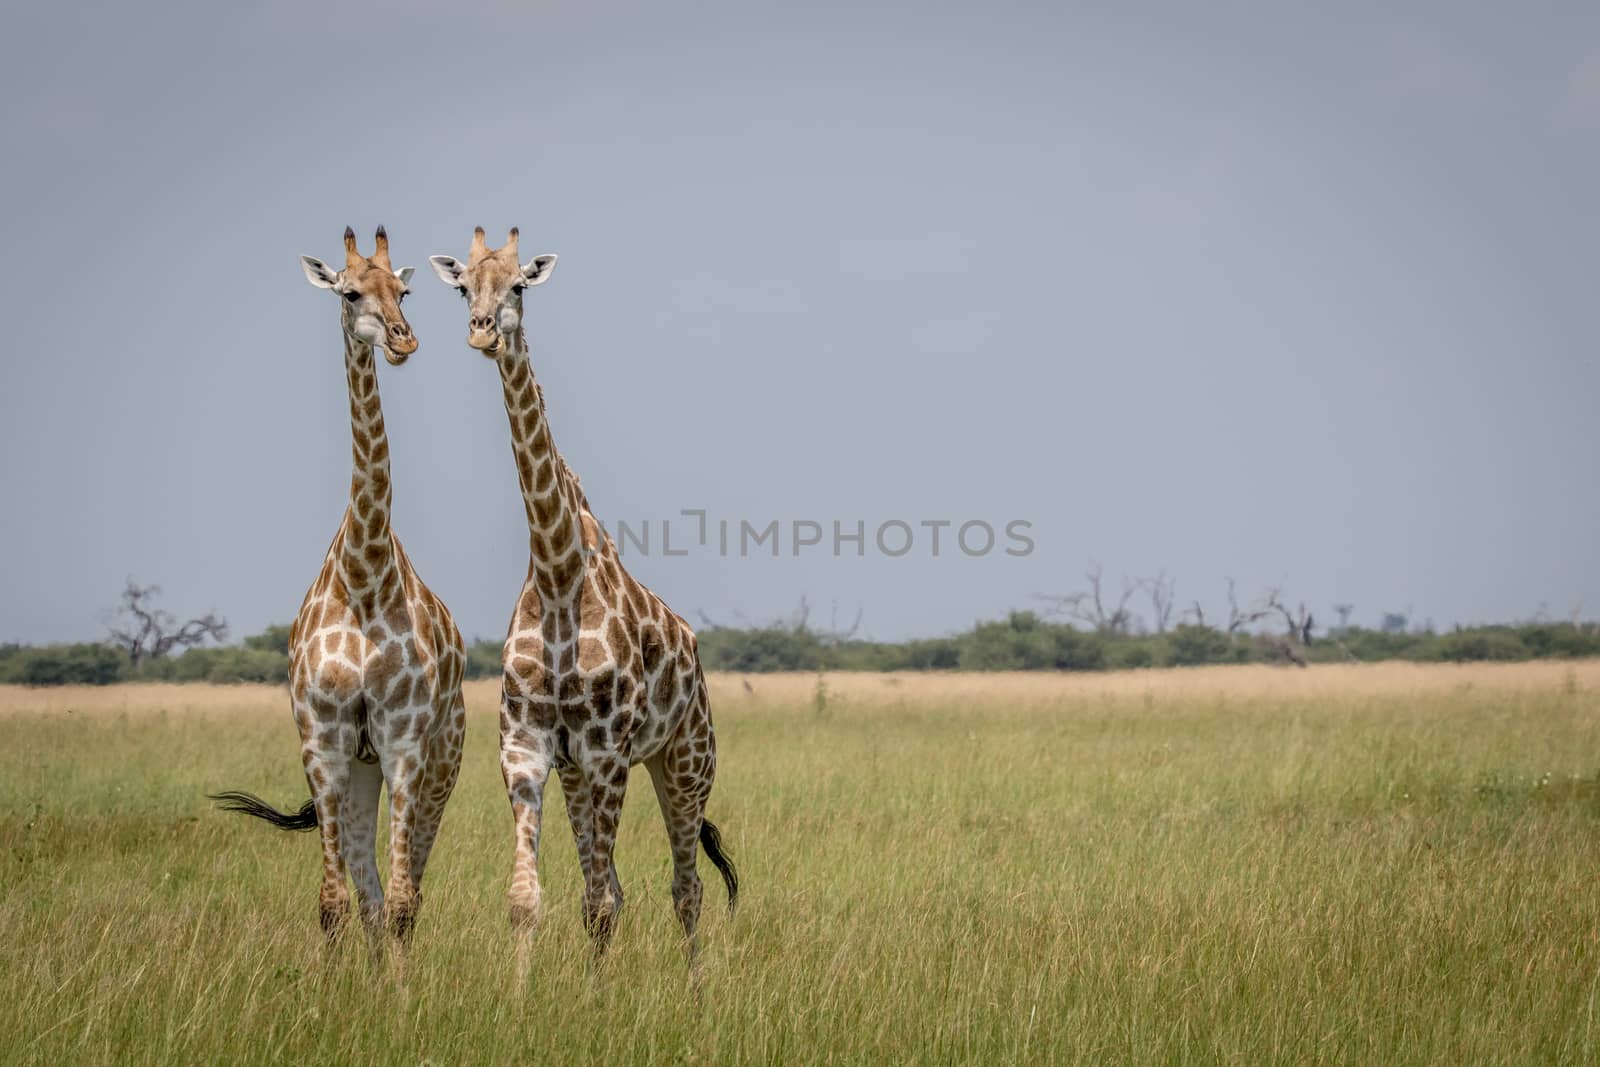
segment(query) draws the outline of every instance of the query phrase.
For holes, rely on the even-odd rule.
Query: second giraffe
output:
[[[591,513],[579,483],[553,443],[540,388],[533,377],[522,322],[523,293],[548,279],[558,257],[544,254],[519,264],[516,228],[502,248],[491,250],[478,227],[465,265],[450,256],[430,257],[439,278],[465,297],[470,309],[468,344],[497,363],[530,536],[530,566],[512,618],[503,655],[500,761],[517,832],[509,908],[524,971],[540,905],[538,858],[544,789],[551,769],[559,774],[585,880],[583,918],[599,952],[605,948],[623,903],[613,852],[630,766],[642,762],[650,773],[667,827],[674,866],[672,897],[692,955],[703,891],[695,863],[701,846],[723,877],[733,907],[739,881],[716,828],[704,815],[715,772],[717,746],[693,629],[623,567],[613,542]]]

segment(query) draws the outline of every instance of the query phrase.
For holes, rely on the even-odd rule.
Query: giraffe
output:
[[[324,561],[291,627],[289,689],[311,799],[297,812],[281,812],[246,792],[217,794],[226,807],[292,830],[319,829],[322,848],[320,926],[331,941],[349,913],[348,875],[355,884],[361,919],[375,947],[385,926],[402,946],[408,939],[421,901],[420,886],[444,808],[458,775],[465,728],[461,684],[465,663],[462,639],[447,608],[420,580],[390,525],[392,495],[389,454],[375,372],[374,346],[383,346],[388,363],[398,366],[419,347],[400,308],[413,268],[391,269],[386,231],[378,227],[374,256],[362,257],[351,229],[345,229],[346,265],[339,273],[311,256],[300,257],[310,283],[339,295],[352,430],[353,471],[349,504]],[[390,867],[386,890],[379,878],[375,840],[380,788],[388,786]]]
[[[731,910],[737,900],[738,878],[715,825],[704,816],[715,773],[715,735],[693,629],[623,567],[613,542],[594,517],[577,478],[556,449],[530,362],[521,318],[524,291],[548,280],[558,257],[544,254],[521,266],[516,228],[502,248],[491,250],[477,227],[467,265],[447,255],[429,258],[440,279],[465,296],[470,308],[468,344],[497,363],[529,532],[530,562],[504,644],[499,758],[516,830],[509,904],[521,971],[525,973],[541,900],[538,860],[544,788],[551,769],[559,774],[584,877],[584,922],[598,954],[604,951],[624,904],[614,858],[615,835],[631,765],[643,763],[650,774],[668,832],[674,868],[672,897],[692,962],[703,889],[695,865],[702,845],[725,882]]]

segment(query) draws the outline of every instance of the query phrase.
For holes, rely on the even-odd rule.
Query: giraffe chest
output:
[[[624,663],[611,654],[598,630],[577,628],[565,633],[550,633],[550,627],[536,625],[513,630],[504,648],[503,663],[507,691],[530,700],[550,704],[569,716],[581,716],[585,707],[627,706],[633,703]]]
[[[571,636],[550,635],[542,624],[514,627],[505,647],[503,689],[508,720],[502,727],[550,732],[555,738],[556,750],[574,759],[591,750],[625,753],[632,764],[648,758],[664,744],[687,707],[689,690],[669,666],[677,662],[660,636],[643,636],[620,643],[602,627],[577,627]]]

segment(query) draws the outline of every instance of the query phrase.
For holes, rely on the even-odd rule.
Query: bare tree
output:
[[[1133,629],[1134,615],[1128,607],[1129,602],[1142,586],[1141,582],[1124,577],[1121,581],[1121,591],[1114,606],[1108,606],[1110,600],[1104,589],[1103,569],[1098,563],[1092,562],[1084,574],[1090,588],[1084,591],[1067,594],[1037,594],[1037,598],[1050,604],[1045,614],[1059,614],[1084,623],[1103,634],[1127,634]]]
[[[1342,632],[1349,630],[1349,621],[1354,609],[1354,605],[1350,603],[1339,603],[1332,606],[1339,619],[1338,630]]]
[[[796,633],[803,633],[807,631],[811,609],[808,599],[803,593],[795,610],[786,623],[775,624]]]
[[[733,616],[738,626],[732,627],[711,617],[704,609],[697,609],[696,613],[704,630],[715,630],[737,628],[787,631],[796,634],[812,634],[822,645],[837,645],[853,640],[860,628],[865,610],[859,606],[849,626],[841,628],[838,623],[838,601],[832,602],[829,626],[825,629],[811,624],[812,609],[807,597],[802,595],[795,610],[786,617],[763,623],[753,622],[741,612],[734,610]]]
[[[228,629],[226,621],[211,613],[179,624],[173,615],[153,605],[161,590],[157,585],[140,586],[130,577],[122,596],[122,605],[107,624],[112,644],[128,653],[132,666],[137,667],[147,659],[161,658],[176,648],[188,648],[202,643],[209,638],[220,643],[227,639]]]
[[[1288,635],[1303,645],[1311,645],[1311,632],[1314,627],[1314,617],[1302,601],[1295,612],[1291,612],[1283,600],[1280,587],[1270,587],[1262,600],[1269,609],[1278,612],[1284,619]]]
[[[731,613],[736,625],[730,625],[712,618],[705,610],[696,608],[696,613],[702,624],[702,630],[710,630],[733,629],[739,628],[750,629],[761,628],[758,624],[752,622],[742,611],[736,609]],[[768,626],[777,626],[782,624],[773,623]]]
[[[1271,639],[1280,657],[1301,667],[1309,666],[1305,650],[1312,642],[1311,634],[1314,627],[1314,617],[1302,601],[1296,612],[1291,612],[1283,600],[1280,587],[1271,587],[1265,595],[1262,602],[1271,610],[1277,611],[1284,619],[1286,630],[1284,635]]]
[[[1235,578],[1225,577],[1227,610],[1225,623],[1219,620],[1218,628],[1230,638],[1234,638],[1272,613],[1274,609],[1273,599],[1276,595],[1276,590],[1270,589],[1255,603],[1248,605],[1240,605]],[[1184,624],[1205,627],[1209,625],[1202,604],[1197,600],[1184,610],[1180,618]]]
[[[826,646],[839,645],[854,639],[861,625],[865,609],[858,605],[855,615],[848,627],[841,628],[838,624],[838,601],[833,601],[831,605],[829,626],[827,630],[814,630]]]
[[[1229,612],[1226,633],[1231,637],[1242,629],[1259,621],[1272,612],[1270,603],[1260,602],[1247,608],[1241,608],[1238,602],[1235,581],[1231,576],[1226,578],[1227,596]]]
[[[1175,605],[1175,579],[1168,577],[1163,568],[1157,575],[1151,578],[1142,579],[1140,583],[1144,589],[1151,603],[1153,624],[1156,633],[1161,634],[1168,630]]]

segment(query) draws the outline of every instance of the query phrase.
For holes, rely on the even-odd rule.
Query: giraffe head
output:
[[[302,267],[311,285],[332,290],[341,297],[343,328],[350,338],[371,346],[381,346],[389,363],[399,366],[419,346],[399,306],[409,290],[408,283],[414,272],[410,266],[395,271],[390,264],[387,233],[383,227],[378,226],[374,254],[369,258],[358,253],[354,231],[347,227],[344,234],[346,266],[337,272],[317,258],[301,256]]]
[[[538,255],[526,264],[520,264],[518,258],[518,229],[511,228],[506,245],[494,250],[487,248],[484,230],[480,227],[475,229],[467,263],[463,264],[452,256],[438,255],[430,257],[430,262],[440,279],[463,295],[470,307],[468,344],[492,359],[512,350],[521,327],[523,290],[547,281],[557,260],[554,254]]]

